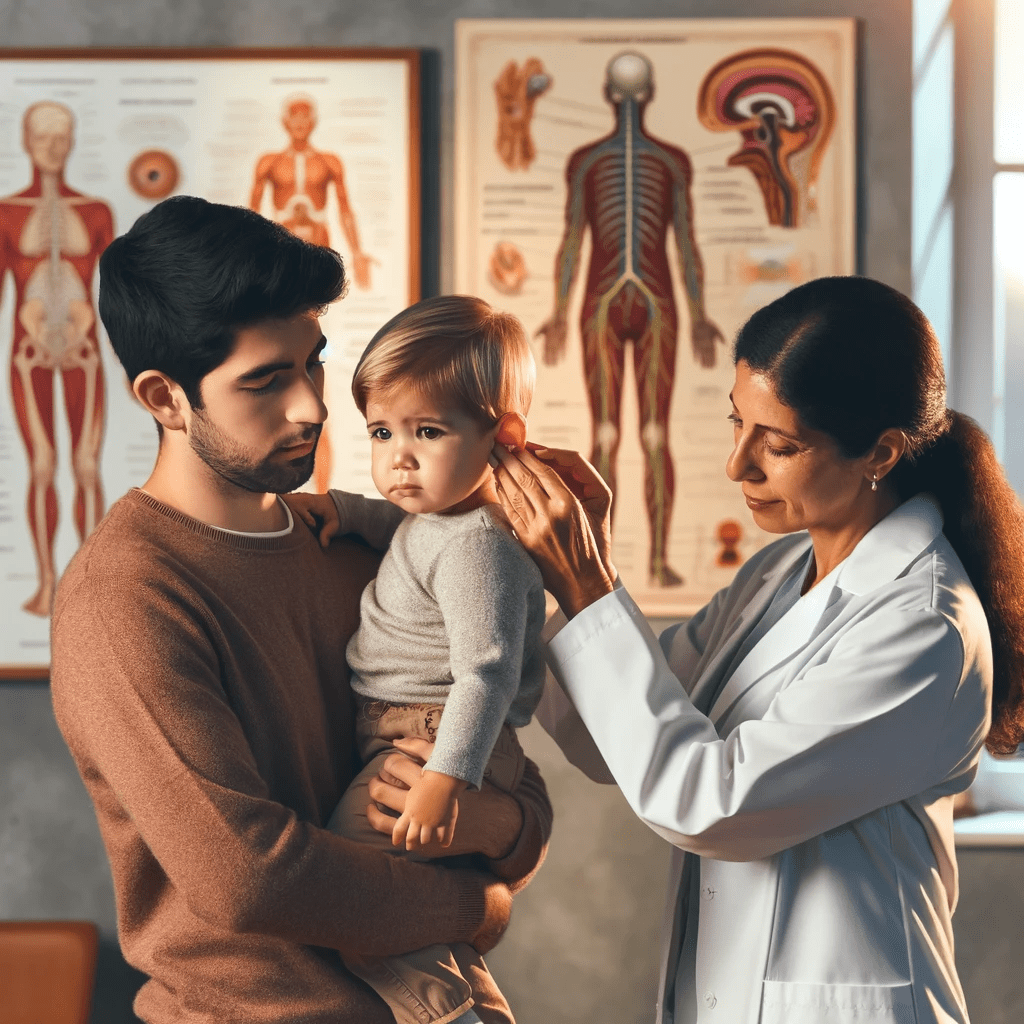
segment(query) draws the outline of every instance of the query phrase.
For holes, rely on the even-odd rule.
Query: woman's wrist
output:
[[[571,619],[591,605],[614,590],[614,581],[603,571],[600,576],[580,577],[565,581],[565,585],[555,596],[567,619]]]

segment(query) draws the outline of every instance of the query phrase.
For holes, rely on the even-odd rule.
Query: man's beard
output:
[[[313,474],[317,443],[308,454],[276,463],[271,457],[260,458],[239,444],[226,438],[221,430],[207,418],[204,410],[195,410],[189,434],[190,446],[203,462],[226,481],[247,491],[259,493],[288,493],[303,485]],[[323,425],[315,423],[307,429],[305,438],[298,437],[289,442],[296,445],[312,438],[317,442]]]

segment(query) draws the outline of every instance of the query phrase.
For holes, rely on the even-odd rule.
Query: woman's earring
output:
[[[870,487],[873,492],[877,491],[877,473],[873,474]]]

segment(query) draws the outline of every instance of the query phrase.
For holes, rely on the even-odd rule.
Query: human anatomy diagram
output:
[[[84,539],[101,517],[104,505],[99,462],[104,423],[104,383],[92,295],[93,278],[99,256],[113,238],[113,217],[106,202],[77,192],[64,181],[65,165],[73,147],[75,120],[72,111],[61,103],[46,101],[30,105],[23,117],[23,145],[32,162],[33,178],[28,188],[0,200],[0,283],[9,270],[13,276],[15,297],[13,340],[10,375],[15,415],[29,461],[27,516],[38,569],[38,587],[22,608],[44,618],[50,614],[57,575],[53,558],[58,512],[55,478],[57,459],[54,429],[54,377],[59,371],[71,442],[71,466],[75,483],[74,522],[80,539]]]
[[[317,110],[312,98],[302,96],[286,100],[281,122],[291,141],[285,150],[262,155],[257,162],[249,207],[260,212],[265,192],[270,187],[275,219],[299,237],[318,245],[329,246],[326,210],[329,185],[334,184],[342,229],[351,252],[353,276],[358,287],[365,290],[371,288],[371,266],[378,261],[361,250],[356,220],[350,205],[344,179],[344,166],[337,155],[315,149],[309,141],[317,122]]]
[[[531,124],[536,100],[554,84],[551,76],[547,74],[541,61],[532,57],[525,60],[521,68],[516,61],[508,61],[494,83],[498,117],[498,125],[495,146],[499,157],[509,170],[528,170],[536,156],[536,148],[531,135]]]
[[[259,213],[265,193],[269,185],[275,218],[292,233],[313,244],[330,246],[326,212],[329,185],[334,184],[342,229],[351,252],[352,274],[358,287],[367,291],[371,286],[371,266],[378,261],[361,250],[356,220],[350,205],[345,185],[343,164],[338,156],[315,149],[309,141],[317,122],[317,110],[312,98],[301,96],[285,100],[282,123],[290,139],[290,145],[283,151],[262,155],[257,164],[249,206]],[[318,492],[327,492],[331,473],[332,455],[327,433],[322,433],[318,442],[313,484]]]
[[[790,228],[802,227],[817,209],[817,184],[820,166],[835,124],[835,104],[826,78],[808,59],[796,53],[778,49],[748,49],[730,56],[713,66],[700,85],[697,104],[698,117],[705,127],[716,132],[739,131],[742,140],[740,149],[727,160],[728,165],[749,168],[763,195],[769,224]]]
[[[677,586],[685,581],[667,562],[667,546],[674,495],[674,474],[667,429],[675,374],[678,319],[667,250],[669,226],[688,306],[693,356],[700,367],[714,367],[721,331],[708,318],[704,302],[703,266],[694,235],[690,160],[682,150],[650,135],[644,127],[644,110],[655,93],[651,61],[638,52],[623,52],[612,58],[607,67],[604,97],[614,107],[615,127],[610,134],[571,153],[566,168],[567,196],[564,233],[555,263],[555,311],[536,333],[544,338],[544,362],[554,364],[565,356],[570,295],[579,265],[585,232],[591,231],[591,254],[581,315],[584,372],[592,420],[592,462],[615,492],[623,375],[627,347],[631,342],[638,397],[644,465],[645,499],[650,531],[649,575],[652,586]]]

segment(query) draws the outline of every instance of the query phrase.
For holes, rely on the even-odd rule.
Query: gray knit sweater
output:
[[[357,532],[378,546],[401,517],[375,579],[366,586],[361,599],[359,627],[345,653],[353,674],[351,686],[360,695],[399,704],[426,703],[445,705],[434,749],[426,767],[480,786],[486,763],[504,721],[515,727],[527,725],[540,698],[545,672],[540,635],[546,613],[541,572],[507,527],[497,506],[487,506],[461,514],[404,515],[389,502],[332,491],[344,532]]]

